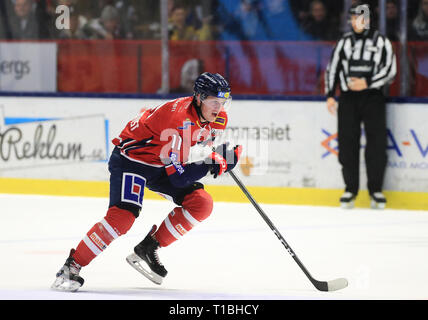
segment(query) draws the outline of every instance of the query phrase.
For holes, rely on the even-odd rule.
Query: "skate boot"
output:
[[[164,277],[167,275],[167,271],[164,267],[160,262],[157,252],[159,245],[158,241],[153,236],[157,228],[155,224],[149,233],[134,249],[134,253],[128,255],[126,259],[129,264],[139,272],[153,282],[159,285],[162,283]]]
[[[376,209],[385,209],[386,203],[386,199],[382,192],[375,192],[370,195],[371,203],[371,208]]]
[[[72,256],[76,250],[71,248],[70,254],[66,261],[64,265],[58,272],[56,275],[56,281],[52,284],[51,288],[55,290],[61,291],[74,292],[78,290],[82,286],[84,282],[83,278],[78,275],[81,269],[81,265],[77,264]]]
[[[346,209],[350,209],[354,208],[356,195],[350,192],[346,192],[341,196],[340,201],[341,208]]]

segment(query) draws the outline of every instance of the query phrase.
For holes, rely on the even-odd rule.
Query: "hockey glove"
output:
[[[237,145],[231,149],[228,148],[229,144],[228,142],[217,147],[210,156],[210,160],[213,161],[210,171],[214,176],[214,178],[226,172],[231,171],[235,167],[239,160],[240,156],[242,152],[242,145]]]

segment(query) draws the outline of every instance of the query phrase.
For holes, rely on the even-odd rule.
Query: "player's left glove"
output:
[[[235,167],[238,162],[242,152],[242,145],[237,145],[230,149],[229,148],[229,143],[225,143],[217,147],[210,156],[210,160],[213,161],[210,171],[214,176],[214,178],[226,172],[231,171]]]

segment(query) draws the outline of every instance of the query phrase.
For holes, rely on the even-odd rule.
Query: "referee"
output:
[[[327,97],[327,108],[330,113],[335,114],[337,107],[338,124],[339,162],[342,167],[342,173],[346,189],[340,200],[342,208],[352,208],[359,189],[360,147],[361,123],[363,123],[366,140],[365,159],[368,183],[367,187],[370,195],[372,208],[384,208],[387,200],[382,193],[382,189],[387,160],[386,149],[387,145],[386,112],[385,98],[382,90],[384,86],[392,82],[396,74],[396,58],[390,41],[377,31],[370,27],[370,13],[368,4],[353,5],[349,11],[352,27],[352,31],[343,35],[335,47],[325,73],[325,89]],[[339,98],[338,107],[334,96],[337,84],[340,85],[341,93]]]

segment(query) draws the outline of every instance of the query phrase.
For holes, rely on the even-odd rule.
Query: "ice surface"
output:
[[[177,242],[159,251],[160,258],[169,272],[161,287],[151,283],[128,265],[125,258],[148,232],[153,223],[159,224],[173,207],[172,203],[165,201],[144,200],[142,213],[128,233],[115,241],[80,273],[86,282],[78,293],[53,292],[50,287],[55,278],[55,274],[65,261],[71,247],[75,247],[92,225],[104,217],[109,199],[100,198],[57,197],[2,194],[0,198],[0,273],[0,299],[28,299],[129,300],[222,299],[230,300],[342,299],[428,299],[428,211],[421,211],[354,209],[345,211],[341,208],[260,204],[260,205],[316,280],[325,281],[343,277],[349,281],[349,287],[333,292],[320,292],[315,289],[273,233],[250,203],[215,203],[212,215]]]

